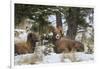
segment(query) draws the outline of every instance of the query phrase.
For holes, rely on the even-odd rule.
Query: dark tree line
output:
[[[62,26],[63,24],[62,20],[63,18],[67,21],[63,22],[66,23],[68,27],[68,29],[66,35],[68,37],[72,39],[76,39],[75,38],[80,29],[83,29],[89,27],[94,27],[92,26],[93,22],[93,16],[94,12],[93,10],[95,9],[91,8],[86,8],[76,7],[72,7],[56,6],[50,6],[40,5],[36,5],[20,4],[15,4],[15,25],[17,25],[26,18],[30,18],[30,19],[34,20],[33,26],[32,29],[34,29],[40,32],[43,31],[41,32],[46,33],[47,30],[49,25],[52,23],[48,21],[48,17],[51,15],[55,15],[56,19],[56,27],[64,27]],[[89,24],[86,19],[86,18],[89,18]]]

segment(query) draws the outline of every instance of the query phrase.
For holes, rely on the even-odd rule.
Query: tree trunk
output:
[[[61,12],[57,11],[56,14],[56,27],[59,31],[62,37],[64,36],[63,28],[62,23],[62,17]]]
[[[68,29],[66,35],[67,37],[74,40],[76,36],[77,32],[78,22],[78,18],[79,14],[78,16],[79,12],[79,9],[77,8],[69,8],[69,14],[68,18],[65,19],[68,20]]]
[[[58,10],[56,13],[56,25],[57,29],[59,26],[62,27],[62,17],[60,12]]]

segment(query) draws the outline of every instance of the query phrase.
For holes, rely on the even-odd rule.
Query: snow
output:
[[[19,37],[21,40],[25,40],[26,42],[28,33],[24,32],[23,33],[19,35]]]
[[[51,32],[47,35],[52,36],[54,34]]]
[[[45,56],[43,59],[43,63],[60,63],[61,61],[61,55],[54,53],[50,53],[50,55]]]
[[[14,37],[16,38],[14,39],[15,43],[26,42],[27,41],[27,37],[28,33],[27,34],[26,30],[20,29],[15,29],[15,32],[18,32],[19,35]]]
[[[94,60],[94,58],[93,54],[87,54],[79,52],[80,53],[76,53],[77,62],[78,61],[89,61]]]
[[[15,56],[14,60],[15,59],[14,63],[15,61],[15,65],[27,64],[30,63],[31,60],[29,59],[32,59],[33,55],[32,57],[33,54],[24,54],[26,55],[22,54],[24,55],[19,55]]]
[[[42,61],[37,61],[37,60],[35,62],[36,64],[46,64],[46,63],[70,63],[70,62],[73,62],[71,60],[67,58],[65,59],[62,58],[62,54],[50,53],[49,55],[46,56],[43,56],[43,60]],[[15,65],[23,65],[23,64],[30,64],[34,62],[33,58],[34,59],[34,57],[35,55],[33,53],[32,54],[23,54],[23,55],[17,55],[17,56],[15,56]],[[76,62],[83,62],[83,61],[86,61],[86,62],[93,61],[94,60],[94,57],[93,54],[86,54],[84,52],[77,52],[77,53],[75,53],[75,57],[76,57]],[[36,59],[36,58],[35,58]],[[63,61],[62,60],[63,60]]]
[[[14,31],[21,32],[26,32],[26,30],[20,29],[14,29]]]

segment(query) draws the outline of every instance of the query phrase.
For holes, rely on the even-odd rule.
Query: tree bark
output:
[[[60,27],[58,26],[62,27],[62,17],[60,12],[58,10],[56,13],[56,27]]]
[[[75,40],[75,39],[77,32],[78,22],[79,12],[79,8],[69,8],[69,14],[68,18],[65,19],[68,20],[68,29],[66,35],[67,37],[73,40]]]
[[[63,38],[64,35],[62,23],[62,17],[61,12],[57,11],[56,14],[56,27],[60,33]]]

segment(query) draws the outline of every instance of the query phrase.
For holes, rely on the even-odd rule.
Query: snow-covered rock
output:
[[[24,54],[26,55],[22,54],[24,55],[18,55],[14,57],[15,59],[14,64],[15,62],[15,65],[28,64],[32,61],[32,58],[33,54]]]
[[[20,65],[27,64],[25,65],[30,64],[39,64],[52,63],[68,63],[73,62],[68,58],[63,58],[63,54],[50,53],[49,55],[45,56],[44,55],[42,61],[38,60],[37,56],[36,55],[32,53],[33,54],[29,54],[19,55],[15,56],[15,65]],[[75,52],[76,62],[81,62],[85,61],[88,62],[89,61],[93,61],[94,59],[94,58],[93,54],[86,54],[82,52],[77,52],[76,54]]]

